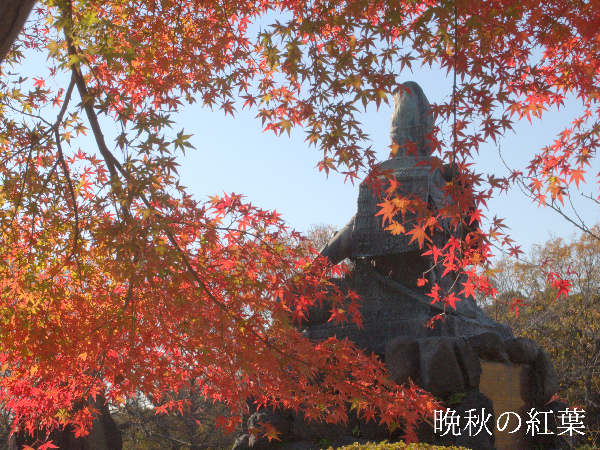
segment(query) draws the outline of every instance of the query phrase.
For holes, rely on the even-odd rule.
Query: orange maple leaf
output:
[[[383,226],[385,226],[388,222],[392,222],[395,215],[397,211],[395,206],[392,201],[387,200],[383,202],[376,205],[381,208],[376,214],[376,216],[383,216],[382,219]]]
[[[274,440],[280,441],[282,439],[279,437],[281,433],[271,424],[267,422],[262,422],[260,424],[263,430],[263,434],[268,440],[270,442]]]
[[[400,235],[405,233],[406,231],[404,226],[400,223],[396,221],[395,221],[389,225],[385,228],[386,231],[390,231],[392,235]]]
[[[430,238],[427,234],[424,227],[415,226],[411,230],[406,233],[412,236],[410,240],[409,239],[409,244],[416,240],[420,248],[422,248],[425,240],[431,242]]]

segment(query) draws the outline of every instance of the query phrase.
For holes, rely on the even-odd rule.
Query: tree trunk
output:
[[[35,0],[0,0],[0,64],[8,52],[12,44],[17,37],[23,26],[29,14],[35,3]]]

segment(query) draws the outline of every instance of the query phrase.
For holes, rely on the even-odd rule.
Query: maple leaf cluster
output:
[[[408,432],[436,406],[429,397],[413,386],[402,388],[388,382],[382,363],[360,352],[350,342],[331,339],[315,345],[302,336],[294,325],[305,318],[309,309],[326,298],[332,303],[331,321],[360,323],[358,300],[335,289],[327,263],[308,256],[297,235],[288,231],[275,213],[259,210],[236,195],[223,195],[199,204],[178,184],[176,154],[192,146],[183,130],[173,135],[171,114],[195,100],[234,116],[238,106],[253,108],[264,129],[280,134],[302,126],[309,142],[324,152],[319,170],[338,170],[354,181],[361,169],[373,170],[376,156],[355,116],[357,108],[384,103],[415,63],[438,65],[456,78],[449,102],[431,105],[439,128],[429,137],[435,158],[430,161],[432,171],[452,167],[444,190],[445,206],[435,209],[421,199],[401,196],[395,187],[383,186],[380,214],[387,230],[417,243],[446,276],[460,281],[463,296],[495,292],[482,272],[495,242],[517,255],[521,251],[507,234],[501,219],[491,218],[488,230],[480,229],[487,201],[520,179],[525,180],[538,203],[561,202],[567,185],[582,183],[598,145],[599,3],[583,1],[494,0],[483,2],[323,0],[198,1],[56,0],[41,3],[16,47],[3,63],[0,81],[1,226],[0,301],[0,401],[14,414],[14,430],[50,429],[71,424],[77,435],[88,433],[94,411],[81,400],[101,394],[115,406],[140,391],[161,411],[180,411],[187,405],[175,394],[193,384],[208,398],[226,403],[233,415],[218,422],[225,428],[234,429],[251,398],[258,404],[303,410],[307,417],[325,421],[344,421],[350,404],[364,416],[389,424],[404,423]],[[500,178],[476,173],[472,166],[482,144],[511,130],[514,120],[538,118],[549,108],[560,106],[569,94],[578,97],[585,109],[551,145],[540,150],[525,170]],[[70,77],[68,84],[53,92],[50,81],[39,77],[29,82],[12,69],[23,59],[22,48],[48,51],[50,76]],[[98,117],[107,116],[120,127],[113,154],[106,142]],[[453,308],[459,299],[454,292],[433,283],[429,295]],[[88,132],[96,145],[74,150],[64,144]],[[445,141],[437,136],[442,123],[450,124],[452,139]],[[559,296],[568,294],[569,284],[551,277]],[[256,21],[274,15],[281,18],[255,32]],[[441,245],[432,236],[443,228],[453,236]],[[418,284],[429,283],[425,273]]]

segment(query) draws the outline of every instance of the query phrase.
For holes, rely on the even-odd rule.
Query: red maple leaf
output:
[[[470,297],[475,298],[475,286],[469,278],[464,284],[463,282],[463,288],[460,292],[460,294],[463,294],[466,298]]]
[[[434,263],[437,264],[438,258],[443,254],[443,250],[436,246],[431,246],[430,250],[427,250],[429,251],[423,253],[424,256],[428,255],[432,255],[434,260]]]

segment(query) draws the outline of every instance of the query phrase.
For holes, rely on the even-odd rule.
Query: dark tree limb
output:
[[[21,30],[35,3],[35,0],[0,0],[0,63],[4,59],[12,44],[14,42]]]

